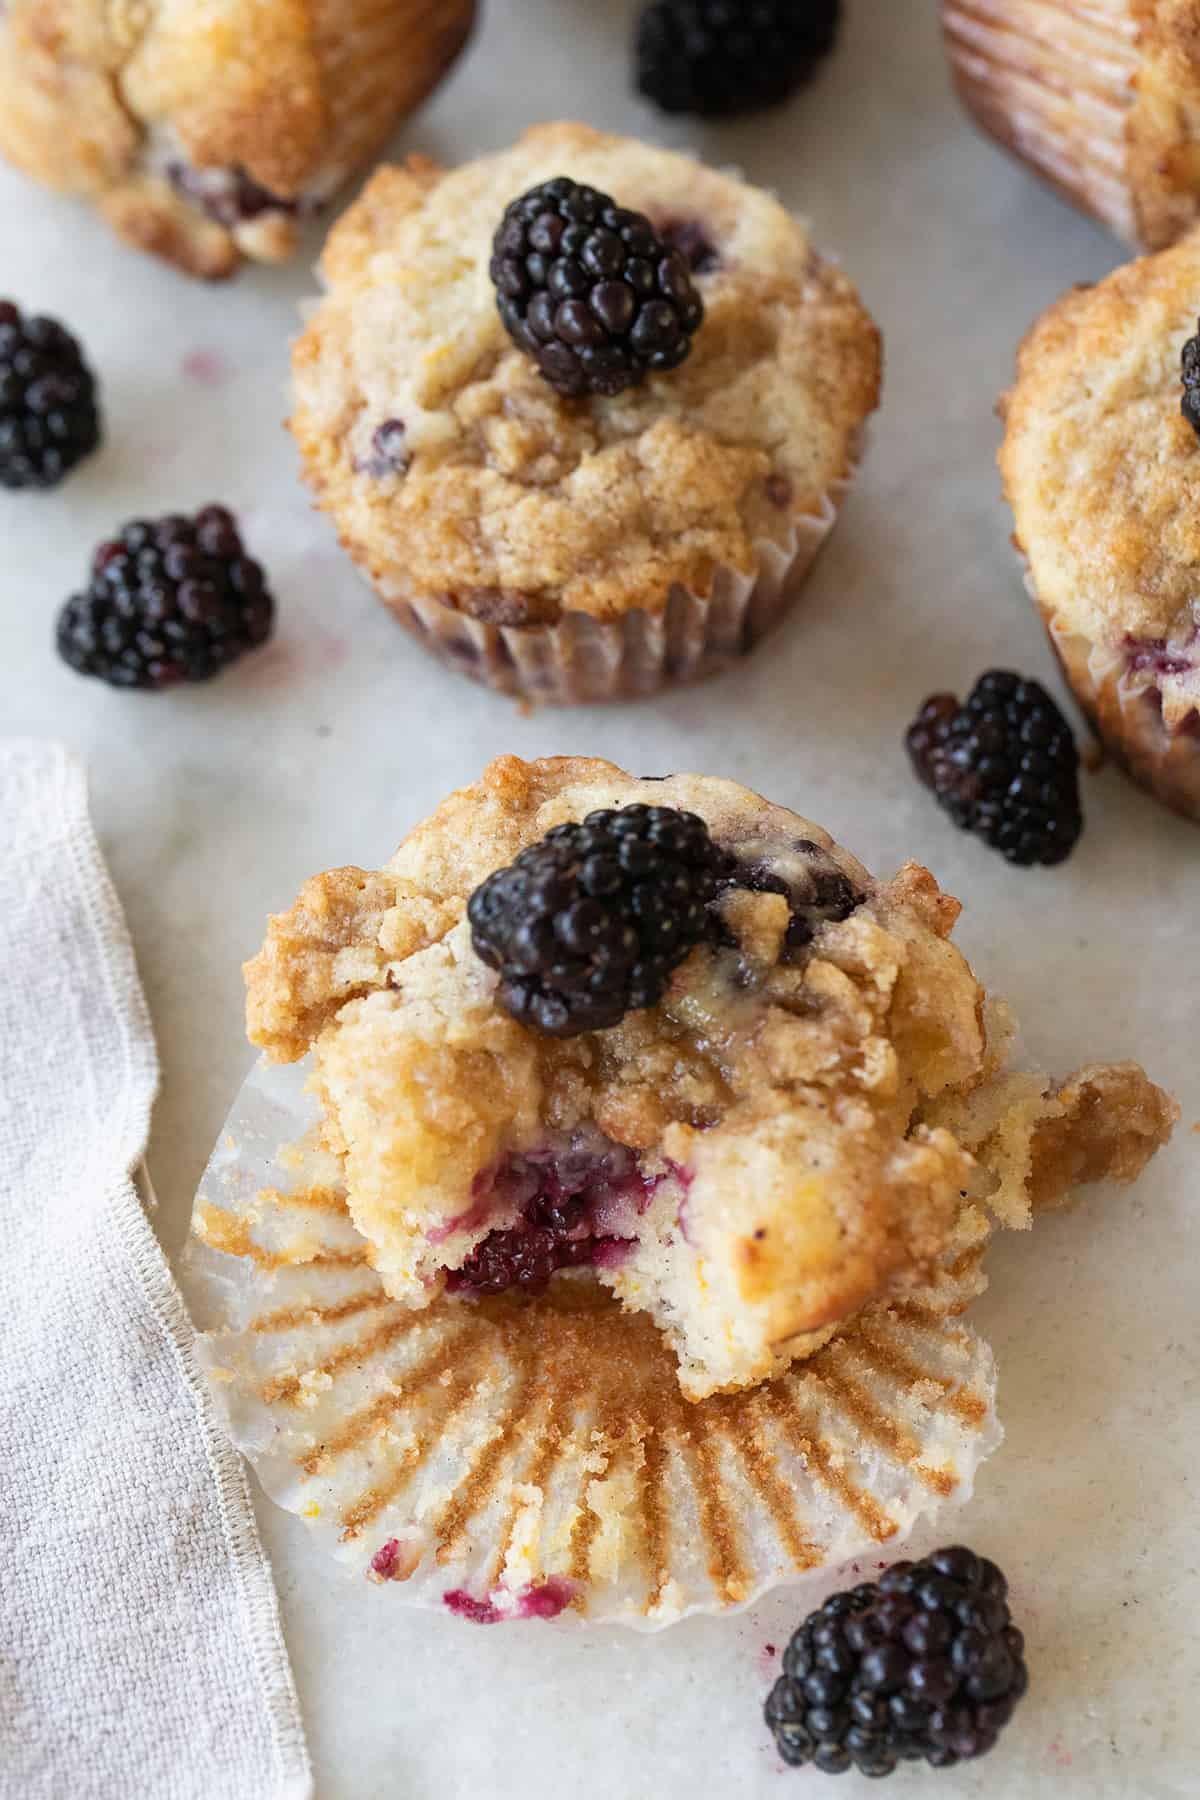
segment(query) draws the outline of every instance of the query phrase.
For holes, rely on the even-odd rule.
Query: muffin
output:
[[[1127,241],[1148,250],[1168,246],[1196,220],[1200,201],[1200,29],[1195,0],[1103,0],[1101,5],[1081,6],[1070,0],[943,0],[943,26],[951,68],[959,93],[978,124],[1070,199]]]
[[[729,781],[691,775],[641,781],[600,760],[502,758],[436,811],[380,871],[341,869],[311,880],[247,967],[249,1036],[277,1062],[311,1056],[324,1140],[340,1171],[351,1218],[389,1295],[410,1309],[565,1281],[600,1282],[629,1310],[650,1315],[676,1359],[687,1399],[754,1386],[816,1350],[865,1306],[909,1295],[951,1261],[968,1213],[982,1206],[1017,1226],[1078,1180],[1134,1176],[1170,1131],[1175,1107],[1134,1065],[1090,1066],[1064,1084],[1002,1071],[1009,1029],[948,937],[960,907],[915,863],[880,883],[819,827]]]
[[[283,261],[297,248],[301,219],[319,208],[436,84],[459,52],[471,28],[475,0],[397,0],[383,8],[372,0],[259,0],[251,7],[228,0],[111,6],[100,0],[12,0],[0,9],[0,153],[25,172],[55,189],[89,198],[125,240],[203,278],[228,277],[242,260]]]
[[[347,547],[398,619],[445,662],[504,692],[539,700],[603,700],[646,693],[720,669],[751,646],[787,607],[833,522],[879,390],[879,336],[844,274],[813,251],[804,228],[768,195],[676,154],[569,123],[531,129],[514,148],[447,172],[422,159],[380,170],[331,234],[321,265],[328,292],[296,346],[293,426],[307,477]],[[548,377],[575,368],[569,346],[538,344],[505,285],[520,288],[529,268],[550,293],[570,293],[571,328],[599,335],[603,283],[633,315],[635,277],[675,303],[685,331],[659,363],[628,364],[643,318],[599,355],[566,393]],[[512,207],[546,184],[615,218],[576,258],[509,254],[535,216]],[[641,267],[622,263],[621,231]],[[621,280],[603,277],[611,251]]]
[[[1200,620],[1195,573],[1200,554],[1200,441],[1181,409],[1181,352],[1195,326],[1200,280],[1200,233],[1193,232],[1167,251],[1132,262],[1093,287],[1073,290],[1045,312],[1020,347],[1016,384],[1001,405],[1007,428],[999,459],[1016,526],[1015,543],[1028,562],[1028,584],[1069,682],[1104,744],[1140,785],[1186,816],[1200,820]]]

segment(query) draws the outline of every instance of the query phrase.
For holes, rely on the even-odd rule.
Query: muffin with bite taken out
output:
[[[604,761],[567,757],[528,764],[505,756],[418,827],[383,870],[340,869],[310,881],[247,968],[250,1037],[278,1062],[311,1055],[326,1142],[341,1162],[350,1214],[391,1297],[419,1310],[447,1291],[465,1304],[510,1288],[535,1293],[553,1281],[598,1281],[655,1322],[675,1354],[688,1398],[755,1385],[815,1350],[870,1301],[901,1297],[953,1257],[965,1213],[983,1207],[1017,1225],[1081,1180],[1134,1176],[1169,1133],[1176,1109],[1136,1065],[1089,1065],[1065,1083],[1004,1070],[1008,1028],[949,939],[959,907],[918,864],[881,883],[818,826],[730,781],[692,775],[637,780]]]

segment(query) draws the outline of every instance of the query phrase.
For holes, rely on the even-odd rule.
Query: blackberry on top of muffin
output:
[[[819,827],[729,781],[691,775],[639,781],[601,760],[562,758],[527,764],[506,756],[414,831],[383,870],[339,869],[310,881],[247,968],[249,1035],[275,1061],[312,1056],[326,1142],[343,1163],[349,1209],[391,1296],[422,1309],[446,1288],[465,1297],[560,1279],[600,1279],[631,1309],[650,1312],[676,1354],[686,1395],[750,1386],[812,1351],[872,1299],[902,1295],[949,1258],[980,1204],[1017,1225],[1080,1180],[1134,1176],[1169,1133],[1177,1110],[1135,1064],[1088,1065],[1065,1083],[1004,1070],[1009,1028],[948,938],[959,908],[917,864],[880,883]]]
[[[780,617],[831,526],[879,390],[879,337],[846,276],[815,253],[802,226],[769,195],[680,155],[569,123],[533,128],[514,147],[447,172],[421,159],[380,171],[330,235],[321,266],[328,292],[296,346],[293,421],[307,477],[347,547],[399,620],[450,665],[507,692],[543,699],[603,699],[639,694],[726,666]]]

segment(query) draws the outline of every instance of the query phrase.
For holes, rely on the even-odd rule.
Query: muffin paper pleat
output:
[[[793,602],[835,523],[861,459],[861,440],[845,476],[831,486],[815,511],[795,518],[784,545],[761,539],[753,544],[754,570],[747,574],[719,565],[705,595],[675,583],[661,612],[634,609],[612,622],[574,611],[553,625],[506,627],[476,619],[434,597],[380,589],[381,597],[397,619],[445,664],[503,693],[539,703],[605,702],[650,696],[672,686],[712,676],[734,663],[777,623]]]
[[[1128,118],[1139,61],[1137,21],[1126,0],[1101,0],[1098,6],[1083,8],[1071,0],[1041,0],[1012,5],[1011,0],[944,0],[942,12],[947,55],[958,92],[979,125],[1065,195],[1127,242],[1137,244],[1141,227],[1129,172]]]
[[[337,1161],[315,1147],[316,1108],[299,1069],[258,1065],[235,1102],[198,1193],[181,1276],[201,1331],[201,1359],[225,1424],[273,1499],[305,1520],[354,1577],[385,1583],[400,1602],[455,1611],[480,1622],[537,1617],[660,1628],[690,1614],[740,1607],[777,1584],[819,1575],[858,1556],[893,1551],[918,1520],[969,1497],[977,1466],[999,1441],[991,1351],[958,1316],[981,1287],[986,1228],[969,1214],[953,1254],[935,1280],[896,1306],[871,1308],[815,1356],[768,1385],[691,1404],[679,1392],[674,1361],[647,1316],[627,1313],[591,1278],[559,1277],[544,1295],[468,1302],[444,1297],[418,1312],[389,1300],[344,1206]]]
[[[1190,819],[1200,821],[1200,710],[1188,714],[1177,728],[1171,730],[1164,720],[1160,688],[1151,670],[1131,670],[1123,652],[1096,643],[1068,627],[1040,600],[1031,576],[1026,574],[1026,585],[1039,610],[1049,639],[1075,697],[1106,749],[1134,780],[1161,801]]]

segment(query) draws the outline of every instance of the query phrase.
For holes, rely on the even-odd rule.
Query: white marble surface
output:
[[[1085,782],[1089,830],[1069,866],[1051,873],[1016,873],[951,828],[909,777],[898,739],[916,700],[1000,661],[1052,678],[1051,660],[1019,586],[995,472],[992,399],[1009,378],[1014,342],[1044,303],[1119,261],[1119,249],[970,133],[946,91],[930,0],[850,0],[844,42],[817,86],[780,114],[715,129],[660,122],[628,95],[624,41],[631,0],[495,0],[468,60],[403,142],[449,160],[504,141],[537,115],[567,113],[689,145],[776,188],[840,251],[885,329],[888,391],[865,472],[798,616],[735,676],[653,707],[526,716],[425,662],[363,589],[300,490],[282,418],[287,342],[306,273],[253,273],[223,291],[195,286],[115,246],[89,214],[0,174],[0,288],[77,324],[103,374],[108,445],[56,495],[0,497],[0,729],[60,735],[91,758],[98,825],[128,912],[159,1036],[165,1078],[150,1151],[168,1249],[181,1243],[196,1178],[245,1067],[238,962],[256,947],[263,921],[317,867],[382,859],[408,825],[498,750],[600,752],[642,771],[700,767],[736,776],[825,822],[878,870],[920,855],[967,904],[960,941],[1023,1016],[1030,1053],[1059,1069],[1091,1056],[1139,1055],[1184,1101],[1179,1138],[1132,1197],[1110,1192],[1000,1249],[979,1319],[999,1351],[1007,1437],[957,1530],[1006,1564],[1028,1636],[1034,1685],[1001,1749],[970,1771],[898,1774],[895,1794],[1173,1798],[1200,1793],[1197,1302],[1197,905],[1200,837],[1106,772]],[[561,1634],[533,1624],[498,1633],[403,1612],[391,1591],[351,1587],[312,1553],[301,1526],[263,1505],[323,1800],[643,1796],[661,1800],[824,1793],[825,1777],[782,1773],[756,1714],[770,1679],[764,1645],[782,1645],[800,1609],[779,1595],[741,1619],[685,1625],[664,1638]],[[69,674],[50,650],[54,609],[83,573],[90,546],[121,518],[213,499],[234,504],[274,578],[283,616],[276,646],[210,687],[163,698],[120,695]]]

